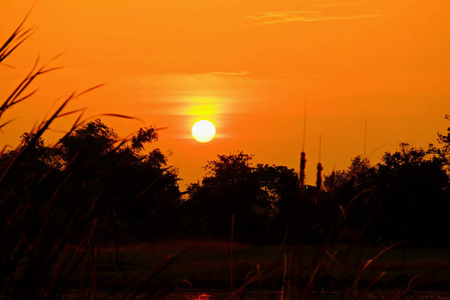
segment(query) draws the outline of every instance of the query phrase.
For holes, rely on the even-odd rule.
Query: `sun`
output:
[[[210,121],[204,120],[202,120],[195,123],[192,128],[192,134],[195,139],[199,142],[204,143],[211,141],[214,137],[216,132],[215,127]]]

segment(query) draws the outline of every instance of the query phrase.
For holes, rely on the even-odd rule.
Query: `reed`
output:
[[[110,201],[104,211],[105,215],[97,210],[105,191],[100,184],[103,175],[94,170],[102,170],[108,157],[103,157],[93,162],[76,161],[77,154],[64,168],[64,172],[58,169],[50,169],[36,159],[44,146],[41,138],[49,129],[55,120],[76,114],[76,120],[61,140],[69,136],[87,123],[88,119],[83,119],[83,110],[67,110],[67,103],[103,85],[98,85],[78,93],[72,93],[47,117],[31,129],[17,148],[9,151],[3,149],[0,153],[0,234],[2,238],[0,245],[0,299],[61,299],[68,289],[81,288],[88,299],[97,299],[99,286],[108,286],[108,282],[99,282],[98,258],[101,254],[99,245],[102,236],[109,227],[108,221],[111,214],[123,204],[119,201]],[[36,90],[29,91],[32,83],[42,76],[59,68],[41,64],[37,60],[31,70],[3,102],[0,106],[0,129],[7,128],[15,119],[3,120],[4,113],[22,103],[34,95]],[[159,291],[154,285],[155,277],[178,257],[180,252],[170,256],[156,267],[151,267],[146,275],[135,280],[135,284],[122,292],[121,299],[132,299],[143,296],[147,297]],[[32,30],[24,27],[26,17],[0,48],[0,64],[5,64],[5,60],[30,37]],[[151,128],[138,133],[133,143],[139,145],[154,138]],[[110,167],[119,166],[126,162],[119,159],[108,163]],[[118,143],[114,151],[119,151],[129,139],[124,139]],[[73,275],[81,272],[81,281],[74,281]],[[81,186],[75,186],[80,178],[86,178]],[[106,114],[114,117],[131,118],[118,114]],[[59,142],[49,149],[56,152]],[[53,164],[61,164],[56,159]]]

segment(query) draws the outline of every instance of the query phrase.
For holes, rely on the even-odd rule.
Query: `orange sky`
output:
[[[273,163],[298,168],[302,143],[304,98],[307,94],[306,154],[309,183],[314,183],[315,166],[319,159],[319,140],[321,135],[321,157],[325,173],[348,167],[351,158],[364,152],[364,124],[367,119],[367,152],[373,162],[378,162],[384,151],[393,151],[402,140],[423,148],[435,141],[437,131],[445,132],[448,124],[443,117],[450,112],[450,0],[417,1],[357,0],[352,1],[272,0],[247,1],[227,0],[201,1],[95,0],[40,0],[35,5],[26,25],[35,28],[34,34],[6,63],[15,68],[0,66],[0,99],[4,99],[31,67],[37,57],[44,63],[59,53],[64,53],[51,65],[66,67],[39,79],[35,86],[40,88],[38,94],[9,113],[5,118],[18,118],[0,133],[0,146],[17,144],[20,135],[52,109],[63,96],[102,83],[107,85],[74,101],[70,108],[87,107],[86,117],[102,113],[119,113],[142,118],[146,123],[108,117],[102,120],[124,136],[143,126],[169,127],[160,133],[160,141],[154,145],[170,156],[168,161],[178,169],[184,185],[200,179],[204,173],[202,166],[219,154],[229,154],[240,150],[255,155],[255,162]],[[35,1],[17,0],[0,0],[0,38],[2,43],[20,22]],[[212,142],[201,144],[191,139],[190,130],[193,122],[205,118],[216,123],[217,137]],[[53,130],[68,130],[68,119],[55,124]]]

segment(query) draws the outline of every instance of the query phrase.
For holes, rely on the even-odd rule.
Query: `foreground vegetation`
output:
[[[189,283],[196,288],[210,287],[215,288],[230,288],[230,243],[210,240],[204,241],[184,241],[170,241],[154,243],[145,243],[125,246],[120,249],[117,267],[123,271],[122,276],[131,278],[137,270],[146,273],[145,268],[151,265],[155,266],[159,264],[169,255],[185,250],[187,251],[160,274],[160,278],[175,280],[182,286],[189,287]],[[366,284],[371,282],[382,272],[387,272],[380,287],[399,287],[406,284],[415,276],[419,275],[421,281],[431,283],[442,283],[441,287],[446,287],[450,280],[450,269],[444,267],[450,263],[450,252],[448,247],[424,247],[405,250],[400,247],[390,250],[381,255],[371,267],[366,270],[362,276]],[[282,247],[281,245],[259,246],[240,244],[234,244],[234,270],[235,280],[242,284],[257,272],[266,273],[284,264],[284,255],[298,251],[295,246]],[[385,248],[381,247],[355,247],[350,249],[348,245],[335,245],[327,249],[331,252],[326,261],[326,268],[320,271],[322,280],[328,280],[327,284],[339,288],[339,281],[353,280],[358,277],[366,262],[375,257]],[[99,272],[103,272],[103,279],[113,279],[116,265],[116,249],[114,245],[99,247],[98,264]],[[308,270],[314,269],[314,256],[318,247],[312,245],[301,247],[305,265],[305,278]],[[281,289],[281,273],[267,278],[262,278],[253,286],[260,286],[262,281],[267,285],[268,281],[275,280],[277,286]],[[189,282],[180,281],[184,279]]]
[[[352,247],[348,245],[336,245],[329,248],[330,253],[325,259],[317,273],[308,293],[299,295],[295,280],[298,275],[296,268],[298,264],[284,259],[298,252],[298,247],[277,245],[267,246],[258,246],[239,244],[234,244],[233,269],[233,283],[230,282],[230,242],[210,241],[169,241],[149,244],[129,245],[121,248],[117,262],[115,245],[99,247],[97,259],[97,280],[104,295],[117,293],[118,288],[131,283],[147,274],[149,270],[158,269],[167,256],[187,249],[187,251],[159,274],[157,284],[160,290],[164,290],[171,294],[193,292],[200,290],[210,289],[223,291],[220,297],[225,298],[232,294],[231,286],[238,287],[245,285],[250,289],[263,289],[279,295],[284,292],[285,297],[309,299],[309,297],[320,298],[332,295],[340,295],[346,299],[373,297],[373,291],[382,291],[394,299],[412,290],[432,290],[437,294],[446,292],[450,278],[450,272],[448,265],[450,261],[449,247],[418,248],[405,251],[400,248],[393,248],[379,256],[368,268],[364,265],[383,251],[384,247]],[[303,246],[301,250],[304,263],[300,281],[301,286],[308,286],[307,278],[311,278],[311,272],[317,268],[314,264],[317,246]],[[82,278],[79,269],[75,274],[75,278]],[[87,261],[87,266],[93,262]],[[316,295],[320,290],[321,296]]]
[[[68,289],[82,289],[84,298],[96,299],[99,288],[114,289],[116,299],[151,298],[175,286],[231,286],[236,289],[229,297],[235,297],[247,286],[270,286],[305,300],[322,288],[337,289],[351,298],[362,297],[371,287],[391,285],[401,288],[396,297],[419,284],[446,282],[448,270],[448,256],[443,252],[450,243],[448,215],[450,211],[448,160],[450,140],[450,133],[438,135],[439,147],[431,146],[425,150],[403,144],[398,152],[385,154],[382,162],[373,167],[365,157],[355,157],[349,170],[337,172],[323,179],[321,164],[317,166],[317,185],[305,186],[306,156],[302,152],[300,174],[285,166],[251,165],[252,156],[241,152],[228,155],[219,155],[217,160],[207,162],[204,180],[190,186],[185,197],[179,192],[177,174],[160,150],[147,148],[158,136],[157,128],[143,128],[127,139],[120,139],[115,132],[100,120],[83,120],[81,111],[66,111],[68,102],[90,90],[67,97],[56,110],[22,137],[21,143],[17,148],[0,152],[0,299],[62,299]],[[8,127],[13,120],[2,120],[5,112],[25,101],[35,93],[27,91],[33,81],[56,68],[36,65],[0,106],[0,130]],[[47,144],[43,137],[55,120],[78,113],[78,119],[54,145]],[[22,23],[0,49],[0,64],[30,36]],[[182,240],[186,238],[209,241],[205,243],[181,242],[154,244],[166,240]],[[212,238],[230,241],[225,243],[211,242]],[[427,255],[427,265],[419,258]],[[436,245],[443,248],[422,248]],[[436,261],[430,261],[429,256],[436,257]]]

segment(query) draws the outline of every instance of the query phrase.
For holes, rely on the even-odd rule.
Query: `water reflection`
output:
[[[164,299],[169,300],[222,300],[227,298],[231,292],[227,290],[191,291],[179,291],[169,295]],[[263,290],[255,290],[251,291],[246,291],[236,299],[253,300],[266,300],[299,299],[298,295],[283,295],[279,292]],[[408,300],[450,299],[450,291],[411,291],[401,299]],[[365,300],[371,300],[375,299],[382,300],[392,299],[397,291],[395,290],[387,290],[379,291],[375,290],[358,299]],[[354,298],[348,295],[343,297],[342,293],[337,291],[322,291],[314,297],[317,299],[337,300]]]
[[[209,294],[201,293],[203,294],[197,295],[193,295],[189,298],[186,299],[193,300],[212,300],[213,298],[213,296]]]

